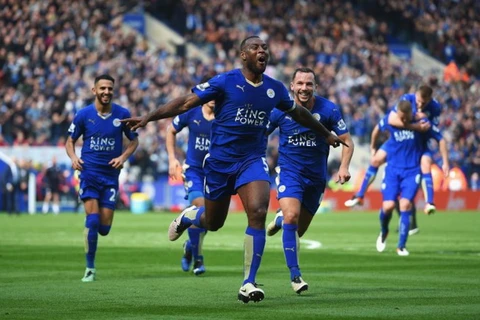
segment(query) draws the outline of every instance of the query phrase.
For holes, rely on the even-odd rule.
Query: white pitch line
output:
[[[300,242],[303,244],[305,244],[305,246],[302,246],[302,250],[303,248],[308,249],[317,249],[322,247],[322,246],[321,242],[313,240],[304,239],[300,239]]]

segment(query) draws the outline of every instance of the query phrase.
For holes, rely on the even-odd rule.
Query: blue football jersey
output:
[[[202,167],[203,165],[203,160],[208,152],[210,144],[210,133],[213,120],[209,121],[203,115],[201,105],[175,117],[172,123],[173,127],[179,132],[186,127],[189,129],[188,146],[185,163],[191,166]]]
[[[427,115],[428,119],[433,125],[438,126],[439,124],[439,118],[442,111],[442,108],[439,102],[434,99],[433,99],[424,107],[423,112]],[[411,103],[413,116],[414,115],[418,112],[418,110],[415,98],[415,94],[405,94],[400,97],[400,101],[408,101]],[[395,111],[397,110],[397,106],[395,106]]]
[[[383,131],[389,131],[390,135],[389,139],[387,142],[389,147],[387,155],[387,160],[388,166],[400,168],[410,168],[419,166],[421,157],[425,150],[425,141],[432,138],[438,141],[442,140],[442,135],[437,127],[433,125],[431,127],[428,131],[423,133],[416,131],[397,128],[388,124],[388,114],[379,122],[379,129]]]
[[[278,108],[285,111],[293,109],[293,102],[290,98],[287,90],[282,83],[264,74],[262,82],[255,84],[247,80],[239,68],[234,70],[218,75],[206,82],[198,85],[191,90],[200,97],[202,104],[215,99],[215,120],[212,124],[211,133],[211,144],[209,152],[212,158],[230,162],[234,162],[251,158],[264,157],[266,152],[266,146],[264,142],[268,119],[273,108]]]
[[[131,117],[130,112],[125,108],[113,103],[111,113],[107,116],[101,116],[97,111],[93,103],[77,112],[73,121],[68,130],[73,140],[77,140],[81,136],[83,136],[83,145],[81,151],[81,158],[84,162],[82,165],[84,171],[95,172],[105,175],[114,176],[118,176],[120,170],[115,169],[108,163],[113,159],[120,156],[123,151],[123,133],[130,140],[136,139],[137,133],[133,132],[123,123],[120,120]]]
[[[327,175],[327,163],[330,147],[326,141],[325,137],[297,123],[287,114],[276,109],[271,112],[268,134],[272,132],[278,127],[280,132],[279,153],[278,165],[282,169],[286,168],[315,179],[325,180]],[[348,130],[338,107],[334,103],[323,97],[315,96],[315,103],[311,111],[312,115],[322,123],[329,131],[333,131],[338,135],[346,134]]]

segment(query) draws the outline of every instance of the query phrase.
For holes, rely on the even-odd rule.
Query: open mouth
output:
[[[266,62],[266,56],[259,56],[257,60],[260,64],[264,65]]]

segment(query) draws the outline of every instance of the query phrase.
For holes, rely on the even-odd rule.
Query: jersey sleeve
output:
[[[332,121],[333,123],[332,128],[335,133],[339,136],[343,134],[348,133],[348,129],[346,124],[337,106],[336,105],[332,111]]]
[[[127,123],[122,123],[122,130],[127,138],[131,141],[138,137],[138,133],[134,131],[131,130],[126,124]],[[123,119],[130,118],[131,116],[130,110],[126,109],[123,115]]]
[[[280,115],[284,113],[276,109],[273,109],[270,116],[269,121],[267,128],[267,135],[270,135],[273,131],[274,133],[275,129],[279,126]]]
[[[206,82],[199,84],[192,88],[192,92],[196,94],[201,100],[201,104],[207,103],[207,102],[218,99],[219,97],[224,95],[225,90],[226,74],[220,74],[210,79]]]
[[[387,130],[388,128],[388,118],[389,114],[388,114],[380,120],[378,124],[379,130],[382,131],[382,132]]]
[[[177,132],[179,132],[184,128],[188,126],[188,118],[189,112],[182,114],[175,117],[172,122],[172,126],[174,127]]]
[[[278,92],[279,96],[279,101],[277,105],[275,107],[280,110],[284,112],[289,112],[293,111],[296,107],[296,105],[292,99],[290,97],[287,89],[283,84],[279,82],[279,88]]]
[[[427,132],[427,136],[436,140],[439,141],[444,138],[440,130],[436,125],[432,125],[430,129]]]
[[[68,132],[71,138],[75,141],[81,136],[83,135],[84,131],[84,118],[83,113],[79,112],[75,116],[68,130]]]
[[[434,100],[434,106],[430,116],[431,121],[433,125],[438,126],[440,121],[440,117],[442,110],[442,106],[437,102],[439,101]]]

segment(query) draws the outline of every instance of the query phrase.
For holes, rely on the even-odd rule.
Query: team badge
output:
[[[116,118],[113,120],[113,124],[115,127],[119,127],[121,124],[120,119]]]
[[[275,97],[275,93],[273,89],[268,89],[266,93],[268,94],[266,95],[270,98],[274,98]]]
[[[316,113],[314,113],[313,116],[317,121],[320,121],[321,118],[320,114]]]

